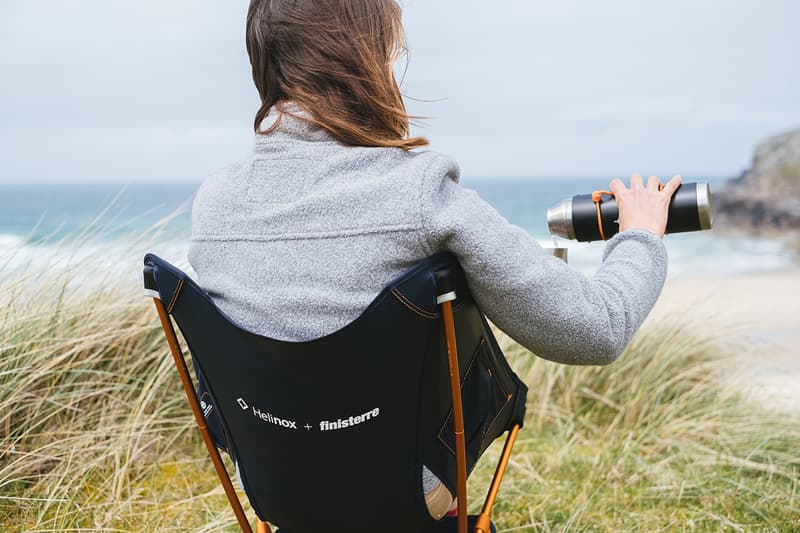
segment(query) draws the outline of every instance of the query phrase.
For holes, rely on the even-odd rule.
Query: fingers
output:
[[[682,179],[680,175],[676,175],[666,184],[663,191],[670,197],[674,194],[678,187],[680,186]]]
[[[666,194],[671,197],[680,185],[682,180],[681,175],[676,175],[665,185],[662,191]],[[620,193],[628,190],[623,181],[617,178],[611,181],[609,186],[611,191],[616,195]],[[657,176],[649,176],[646,189],[649,191],[658,192],[662,183]],[[633,174],[630,181],[631,185],[629,190],[640,189],[645,189],[642,176],[639,174]]]
[[[609,186],[611,191],[616,195],[622,193],[627,189],[623,182],[620,179],[616,178],[612,180]]]
[[[650,191],[656,192],[659,190],[659,186],[661,183],[657,176],[650,176],[648,180],[647,186],[647,190]]]

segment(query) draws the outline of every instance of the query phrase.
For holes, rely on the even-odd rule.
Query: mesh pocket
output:
[[[498,435],[490,434],[490,430],[498,426],[494,423],[510,406],[511,395],[505,390],[492,365],[491,348],[482,336],[461,384],[462,402],[464,417],[464,426],[468,471],[472,468],[484,451]],[[453,418],[452,407],[437,437],[455,454],[455,444]]]

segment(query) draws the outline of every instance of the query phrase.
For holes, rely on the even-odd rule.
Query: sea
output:
[[[101,184],[36,184],[0,185],[0,278],[40,269],[51,271],[61,269],[120,271],[123,278],[138,270],[145,252],[153,252],[179,265],[185,266],[189,235],[191,201],[199,183],[122,184],[105,183]],[[525,229],[545,247],[567,247],[569,265],[590,277],[601,263],[604,243],[580,243],[549,235],[546,222],[546,209],[566,198],[606,188],[609,180],[584,178],[565,179],[474,179],[462,178],[461,185],[474,189],[510,222]],[[664,240],[669,256],[669,277],[726,277],[755,272],[776,271],[796,266],[796,260],[780,240],[732,235],[717,228],[707,231],[666,235]],[[684,178],[684,183],[706,179],[711,183],[712,192],[722,186],[725,180],[721,178]]]

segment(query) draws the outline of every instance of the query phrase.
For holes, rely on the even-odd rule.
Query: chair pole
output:
[[[454,431],[456,450],[457,489],[458,533],[467,533],[467,481],[465,440],[460,378],[453,312],[451,300],[441,302],[448,359],[450,384],[453,409]]]
[[[491,512],[497,496],[501,482],[505,472],[511,453],[515,441],[520,428],[519,424],[515,424],[510,430],[507,438],[499,461],[481,512],[476,521],[475,533],[490,533],[491,529]]]
[[[175,331],[162,301],[157,298],[153,298],[167,341],[197,425],[229,502],[232,507],[243,533],[252,533],[252,530],[217,449],[208,430],[199,402],[196,396],[189,372],[182,354]],[[270,533],[269,525],[264,529],[259,527],[259,532]]]

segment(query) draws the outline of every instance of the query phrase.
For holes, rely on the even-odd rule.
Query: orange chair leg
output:
[[[484,505],[476,523],[475,533],[490,533],[491,529],[491,512],[499,490],[500,485],[508,463],[514,443],[520,428],[519,425],[515,425],[510,431],[505,444],[496,470],[485,501]]]
[[[270,528],[268,524],[267,523],[260,520],[258,520],[257,525],[256,532],[259,533],[272,533]]]
[[[217,449],[209,432],[186,365],[176,334],[164,305],[160,299],[154,298],[155,305],[172,355],[197,425],[225,492],[232,507],[243,533],[252,533],[252,530]]]
[[[443,301],[442,310],[449,367],[451,393],[453,408],[454,431],[456,450],[456,462],[457,484],[456,488],[458,519],[458,533],[467,533],[467,480],[465,439],[460,380],[454,321],[451,301]]]

